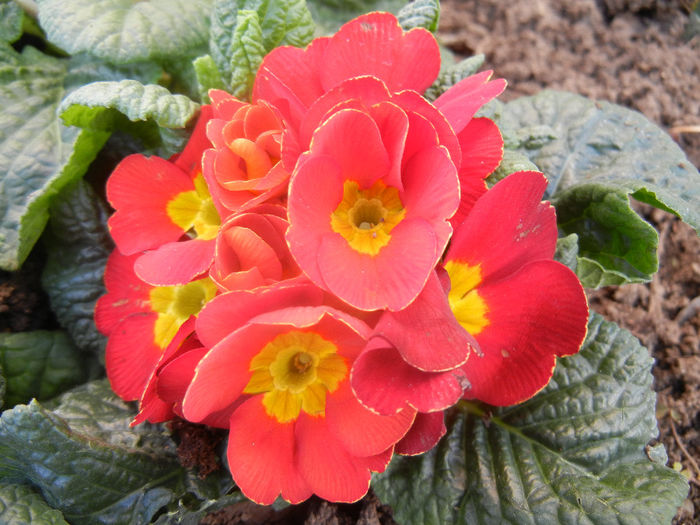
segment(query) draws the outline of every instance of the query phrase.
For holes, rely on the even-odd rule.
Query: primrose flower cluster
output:
[[[256,77],[250,104],[213,89],[184,152],[168,160],[133,154],[122,161],[108,180],[107,197],[116,211],[108,222],[117,247],[108,262],[105,275],[107,294],[97,302],[96,323],[109,336],[105,362],[112,387],[121,398],[140,402],[134,423],[166,421],[176,416],[229,431],[228,464],[235,482],[249,499],[268,505],[279,496],[295,504],[314,494],[331,501],[353,502],[367,493],[372,472],[384,471],[393,454],[420,454],[432,448],[445,432],[444,411],[463,398],[506,406],[530,398],[550,380],[556,357],[574,354],[584,338],[588,311],[583,291],[574,273],[553,259],[557,235],[554,208],[541,201],[547,182],[540,172],[515,172],[488,190],[484,180],[502,160],[503,142],[497,126],[490,119],[473,117],[481,106],[504,91],[505,82],[482,72],[460,81],[431,103],[421,95],[439,75],[440,53],[434,37],[422,28],[404,32],[391,13],[371,13],[347,23],[334,36],[315,39],[306,49],[279,47],[266,56]]]

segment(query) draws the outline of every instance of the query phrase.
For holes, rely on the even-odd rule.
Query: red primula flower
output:
[[[135,266],[138,275],[151,285],[171,285],[184,284],[208,270],[214,254],[214,242],[221,220],[201,171],[201,158],[204,151],[210,144],[205,136],[205,126],[212,113],[211,106],[203,106],[201,114],[191,138],[183,152],[169,161],[154,156],[149,158],[139,154],[130,155],[119,164],[107,181],[107,198],[116,211],[108,221],[110,232],[119,250],[126,256],[149,250],[138,259]]]
[[[214,262],[210,271],[210,277],[222,291],[251,289],[298,276],[301,272],[291,256],[285,240],[285,233],[288,227],[285,208],[279,205],[263,204],[244,212],[233,215],[221,228],[217,238]]]
[[[580,282],[572,271],[552,259],[556,244],[557,232],[554,210],[548,203],[540,203],[547,180],[537,172],[520,172],[511,175],[497,184],[477,201],[465,221],[456,231],[445,259],[445,270],[431,279],[417,300],[402,312],[385,312],[364,351],[355,362],[351,376],[353,389],[362,403],[381,414],[391,414],[409,405],[427,414],[420,422],[424,427],[415,429],[407,436],[413,441],[403,445],[402,452],[415,453],[425,452],[424,444],[434,443],[444,431],[438,412],[463,397],[477,399],[495,405],[510,405],[526,400],[546,385],[552,375],[556,356],[566,356],[577,352],[585,336],[588,313],[587,303]],[[429,344],[436,336],[456,339],[455,322],[459,324],[472,341],[470,357],[461,366],[440,371],[424,365],[453,355],[458,348]],[[445,319],[431,330],[419,319]]]
[[[194,378],[185,396],[183,410],[186,419],[197,422],[229,414],[228,464],[234,480],[246,496],[260,504],[271,504],[279,495],[295,504],[314,494],[332,501],[351,502],[360,499],[368,490],[371,472],[384,470],[392,454],[394,444],[404,436],[413,422],[416,411],[407,409],[390,416],[377,415],[366,409],[355,398],[349,386],[349,372],[354,360],[365,345],[370,329],[363,322],[329,306],[295,306],[319,300],[317,289],[309,284],[269,288],[258,294],[231,292],[212,302],[197,329],[203,341],[218,340],[197,366]],[[220,339],[224,326],[238,326],[243,325]],[[232,308],[220,308],[216,302],[228,303]]]
[[[255,104],[245,103],[220,90],[211,90],[209,94],[214,108],[214,116],[207,125],[207,135],[214,147],[205,152],[203,162],[204,175],[222,215],[251,207],[283,195],[286,190],[289,174],[279,161],[281,157],[281,140],[283,125],[275,110],[266,101],[259,101]]]
[[[140,254],[125,256],[115,250],[109,257],[105,271],[105,285],[108,292],[97,301],[95,313],[96,325],[101,332],[108,336],[105,358],[108,377],[115,393],[125,400],[135,400],[140,399],[151,374],[160,360],[163,353],[186,321],[199,313],[203,305],[216,295],[216,286],[208,277],[182,285],[155,287],[140,280],[134,272],[134,264]]]

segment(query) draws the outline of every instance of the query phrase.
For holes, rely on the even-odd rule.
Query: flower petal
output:
[[[227,454],[229,469],[236,484],[247,497],[258,504],[271,505],[280,493],[283,498],[293,504],[299,503],[311,496],[312,492],[308,485],[300,474],[296,465],[299,446],[294,433],[294,423],[281,424],[275,419],[267,415],[261,401],[262,396],[254,396],[239,406],[231,416]]]
[[[207,240],[192,239],[185,241],[166,244],[155,250],[146,252],[136,260],[134,268],[137,275],[146,282],[155,286],[169,286],[186,284],[209,269],[214,257],[215,239]]]
[[[394,414],[409,405],[421,412],[431,412],[444,409],[456,403],[462,395],[464,383],[461,368],[445,372],[423,372],[407,364],[393,346],[381,337],[375,337],[370,340],[362,354],[355,360],[351,372],[351,386],[360,403],[381,414]]]
[[[541,201],[547,182],[544,176],[537,172],[516,172],[499,182],[479,199],[466,219],[454,233],[451,244],[445,260],[465,262],[472,266],[481,265],[482,281],[495,280],[511,274],[528,261],[552,258],[556,245],[557,231],[554,207]]]
[[[444,412],[440,411],[431,413],[418,413],[411,428],[404,438],[396,445],[395,452],[404,455],[416,455],[421,454],[429,450],[435,446],[446,432],[446,427],[444,423]]]
[[[326,413],[326,421],[331,432],[340,440],[351,455],[364,457],[379,454],[392,446],[404,436],[413,423],[415,412],[412,408],[406,407],[395,415],[380,415],[373,413],[357,401],[351,389],[348,381],[344,381],[337,391],[327,396]]]
[[[479,287],[478,292],[488,306],[488,324],[478,335],[481,353],[472,356],[462,368],[471,384],[465,391],[465,397],[478,399],[493,405],[503,406],[515,404],[530,398],[548,383],[553,371],[556,356],[570,355],[577,352],[585,336],[588,314],[586,299],[581,285],[575,274],[562,264],[551,260],[541,260],[527,264],[511,276]]]
[[[439,71],[440,65],[440,57],[438,45],[431,33],[423,29],[414,29],[404,34],[395,16],[388,13],[374,12],[354,19],[341,27],[331,39],[324,56],[324,66],[321,70],[322,85],[327,90],[349,78],[367,75],[374,76],[384,81],[392,92],[407,89],[422,92],[433,83]]]

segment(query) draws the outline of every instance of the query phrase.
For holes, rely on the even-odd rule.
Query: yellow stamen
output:
[[[193,230],[197,239],[208,240],[216,237],[221,221],[205,181],[200,172],[194,179],[195,190],[181,192],[167,203],[166,210],[168,216],[172,222],[187,232]]]
[[[150,306],[158,315],[154,328],[154,341],[163,350],[171,341],[182,324],[192,315],[197,315],[205,304],[213,298],[216,293],[216,287],[209,277],[183,285],[155,287],[149,293]]]
[[[480,265],[471,266],[466,263],[454,261],[448,261],[445,266],[451,280],[451,289],[448,295],[450,307],[460,325],[472,335],[477,335],[489,324],[487,304],[479,294],[476,288],[482,281],[481,269]]]
[[[331,229],[344,237],[352,248],[363,254],[376,255],[382,248],[388,244],[391,238],[390,232],[405,217],[406,211],[400,199],[398,191],[395,187],[387,187],[382,181],[378,181],[370,188],[361,190],[357,182],[347,180],[344,184],[343,200],[331,214]]]
[[[301,411],[314,416],[325,416],[326,394],[336,391],[339,384],[347,375],[348,369],[343,357],[337,354],[337,347],[317,333],[294,330],[279,335],[267,344],[262,349],[250,362],[251,377],[243,392],[249,394],[263,394],[263,405],[270,416],[275,418],[281,423],[286,423],[297,419]]]

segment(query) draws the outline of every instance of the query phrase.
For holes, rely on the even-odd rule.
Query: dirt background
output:
[[[700,165],[700,35],[688,41],[684,35],[692,0],[466,0],[443,0],[439,39],[461,57],[483,52],[486,56],[485,66],[510,83],[503,100],[538,92],[544,88],[562,89],[624,105],[640,111],[672,134],[695,165]],[[660,231],[660,271],[649,284],[614,287],[588,293],[592,308],[631,331],[649,348],[656,360],[654,371],[661,441],[666,445],[671,465],[677,464],[691,479],[691,493],[673,522],[677,525],[700,524],[700,240],[692,229],[666,213],[640,205],[640,212]],[[356,523],[367,525],[392,524],[391,511],[371,494],[354,505],[330,504],[314,498],[304,504],[278,513],[245,502],[206,517],[204,524],[300,523],[338,525]],[[55,324],[37,278],[43,259],[40,252],[32,255],[21,272],[10,274],[0,271],[0,331],[20,331],[51,327]]]

